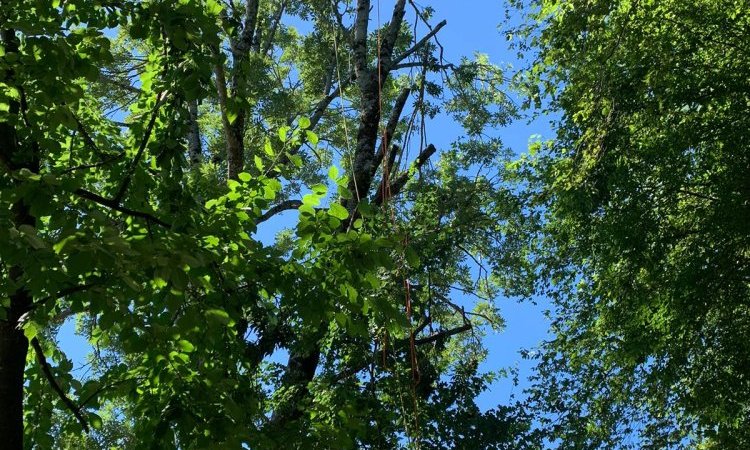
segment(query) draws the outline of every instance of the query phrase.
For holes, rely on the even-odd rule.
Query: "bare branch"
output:
[[[394,135],[406,102],[411,92],[411,88],[404,88],[399,95],[395,102],[381,140],[381,144],[375,158],[372,175],[374,176],[375,172],[382,161],[386,153],[386,150],[390,145]],[[386,178],[392,167],[387,166],[384,171],[384,176]]]
[[[358,78],[364,78],[364,72],[367,71],[367,44],[368,26],[370,10],[370,0],[358,0],[357,5],[357,12],[354,27],[354,34],[353,51],[355,66],[355,71]]]
[[[287,210],[298,209],[303,203],[299,200],[288,200],[278,204],[271,208],[259,217],[257,221],[256,220],[256,225],[266,221],[275,215],[279,213]]]
[[[428,33],[409,49],[399,55],[393,59],[392,64],[394,66],[398,64],[419,50],[447,24],[447,20],[444,20],[439,23]],[[393,68],[390,66],[389,70]]]
[[[415,339],[414,343],[418,346],[428,344],[436,341],[445,339],[454,335],[462,333],[468,331],[472,329],[472,323],[466,323],[461,326],[454,328],[441,331],[433,334],[424,338]]]
[[[387,30],[380,46],[380,53],[379,55],[381,68],[389,68],[393,65],[391,61],[395,44],[399,34],[405,13],[405,8],[406,0],[398,0],[394,6],[392,17]]]

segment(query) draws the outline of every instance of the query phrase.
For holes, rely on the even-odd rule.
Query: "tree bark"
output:
[[[6,311],[6,317],[0,321],[0,437],[4,450],[23,450],[23,406],[24,372],[29,344],[24,332],[19,327],[19,319],[30,310],[32,302],[30,294],[23,284],[23,269],[17,265],[9,267],[6,282],[22,284],[10,296],[10,306]],[[6,171],[14,171],[24,168],[36,173],[39,169],[38,150],[35,146],[26,151],[19,148],[17,132],[14,126],[7,122],[1,122],[0,127],[0,158]],[[13,223],[16,228],[22,225],[35,226],[35,219],[31,214],[28,205],[21,199],[13,204],[11,208]],[[18,53],[18,41],[14,30],[6,29],[1,32],[1,39],[7,53]],[[21,103],[12,99],[9,103],[9,111],[11,115],[21,116]],[[4,82],[12,86],[17,84],[13,71],[6,71]]]
[[[28,348],[28,342],[22,330],[17,329],[16,321],[9,319],[0,321],[0,434],[3,448],[9,450],[23,450],[23,390],[25,365]],[[16,304],[24,302],[21,297],[11,301]]]
[[[188,102],[189,122],[189,126],[187,138],[188,140],[188,154],[191,165],[198,165],[202,160],[202,153],[200,133],[198,122],[198,100],[193,100]]]

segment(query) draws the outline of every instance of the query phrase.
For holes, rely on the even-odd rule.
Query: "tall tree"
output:
[[[556,141],[538,145],[522,166],[545,222],[543,243],[536,260],[542,262],[545,283],[540,287],[552,296],[555,305],[554,338],[543,347],[539,363],[540,374],[531,393],[545,415],[550,436],[562,448],[741,448],[750,447],[750,348],[747,337],[750,329],[750,118],[749,45],[750,14],[746,1],[543,1],[515,2],[530,13],[520,30],[526,47],[538,53],[531,70],[523,75],[532,98],[561,114]]]
[[[530,421],[516,405],[481,412],[473,401],[493,376],[478,372],[484,331],[503,325],[492,299],[501,291],[519,294],[528,288],[523,244],[514,237],[523,208],[505,179],[507,153],[498,137],[486,138],[488,129],[506,124],[514,111],[502,92],[503,74],[483,57],[453,65],[441,60],[437,36],[446,22],[432,22],[433,10],[397,0],[387,23],[379,24],[370,1],[266,0],[221,3],[215,0],[90,2],[81,0],[45,3],[21,0],[3,3],[0,117],[3,171],[0,180],[0,250],[3,300],[0,324],[0,427],[6,448],[244,448],[448,447],[507,448],[534,444],[521,436]],[[61,323],[74,319],[92,346],[89,374],[78,378],[53,338]],[[462,121],[467,135],[441,151],[430,143],[425,118],[443,111]],[[297,209],[274,245],[265,245],[253,236],[277,215]],[[477,302],[456,301],[456,290],[477,296]],[[310,30],[303,34],[288,23],[305,24]],[[286,364],[277,363],[279,353],[289,354]]]

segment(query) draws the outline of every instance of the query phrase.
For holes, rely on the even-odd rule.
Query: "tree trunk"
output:
[[[21,285],[10,296],[10,307],[5,310],[6,315],[0,322],[0,447],[9,450],[23,450],[23,411],[24,372],[29,344],[23,332],[19,327],[19,319],[31,309],[32,298],[23,284],[24,269],[17,265],[12,265],[3,282]],[[0,122],[0,161],[3,170],[14,171],[25,168],[35,173],[39,172],[39,150],[36,144],[25,150],[18,143],[17,129],[8,122]],[[19,198],[12,206],[13,225],[17,228],[23,225],[35,226],[36,222],[24,200]],[[4,29],[0,34],[6,53],[18,53],[18,40],[13,29]],[[11,115],[21,116],[21,102],[11,99],[8,111]],[[19,85],[12,70],[7,70],[2,81],[12,86]],[[21,87],[21,100],[26,101]]]
[[[28,342],[22,330],[17,329],[15,321],[9,320],[0,321],[0,439],[2,439],[2,448],[8,450],[23,450],[23,394],[24,372],[28,346]]]
[[[189,127],[187,136],[188,140],[188,152],[190,163],[194,166],[198,164],[202,161],[202,150],[200,132],[198,122],[198,100],[192,100],[188,102],[188,110],[190,118],[189,121]]]

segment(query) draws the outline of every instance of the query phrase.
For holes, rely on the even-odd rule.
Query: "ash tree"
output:
[[[532,266],[526,259],[523,200],[507,182],[507,152],[496,131],[516,114],[504,93],[504,73],[481,55],[452,63],[442,60],[439,33],[446,24],[433,9],[397,0],[381,24],[370,0],[336,2],[319,0],[5,1],[0,8],[0,224],[0,432],[4,448],[519,448],[535,445],[524,434],[531,422],[519,404],[481,411],[474,400],[498,375],[477,369],[487,353],[480,338],[503,325],[495,301],[500,294],[527,294]],[[72,320],[91,347],[85,372],[76,371],[55,338],[61,325]],[[429,119],[440,113],[454,118],[465,130],[448,148],[438,148],[430,139]],[[284,223],[274,243],[262,242],[258,234]]]

